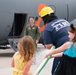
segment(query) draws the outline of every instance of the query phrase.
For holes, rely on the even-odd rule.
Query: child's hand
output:
[[[47,56],[46,54],[44,58],[46,58],[50,55],[47,54]]]

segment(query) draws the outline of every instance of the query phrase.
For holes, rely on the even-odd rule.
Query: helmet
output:
[[[54,10],[52,8],[45,5],[41,8],[42,9],[39,8],[37,9],[40,9],[39,12],[38,13],[40,17],[43,17],[48,14],[53,13],[54,13]],[[39,7],[40,7],[40,6],[39,5]]]
[[[46,4],[40,4],[38,7],[38,13],[40,13],[40,12],[43,8],[47,6]]]

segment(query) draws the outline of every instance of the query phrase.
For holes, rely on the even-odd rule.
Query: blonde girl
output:
[[[12,75],[32,75],[31,70],[30,72],[30,68],[32,64],[32,59],[34,55],[36,49],[35,48],[34,42],[32,38],[29,36],[25,36],[19,40],[18,45],[18,50],[14,55],[12,59],[11,66],[13,67],[13,71]]]

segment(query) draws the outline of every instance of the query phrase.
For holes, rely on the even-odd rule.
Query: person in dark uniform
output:
[[[30,24],[27,25],[25,31],[25,35],[28,35],[32,37],[35,43],[36,46],[36,48],[39,41],[41,34],[40,30],[39,30],[38,26],[36,26],[34,22],[34,18],[31,17],[30,20]]]
[[[45,4],[40,4],[38,7],[38,12],[39,16],[43,19],[44,23],[45,25],[46,23],[46,26],[43,32],[43,36],[44,44],[47,49],[49,49],[54,45],[56,48],[61,46],[62,45],[66,42],[69,41],[68,34],[67,30],[70,25],[69,22],[63,19],[59,19],[55,14],[53,9]],[[53,75],[55,69],[57,65],[60,60],[60,57],[58,57],[54,58],[54,59],[52,71],[52,75]]]

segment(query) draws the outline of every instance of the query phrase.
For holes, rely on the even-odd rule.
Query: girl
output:
[[[12,75],[32,75],[31,71],[30,73],[30,68],[32,64],[32,59],[36,49],[35,48],[34,42],[32,38],[29,36],[25,36],[19,40],[18,45],[18,50],[14,55],[12,59],[11,67],[12,65],[13,69],[14,67]]]
[[[62,57],[55,70],[53,75],[76,75],[76,25],[71,24],[68,30],[68,35],[69,33],[68,37],[70,38],[70,42],[67,42],[63,44],[63,45],[58,48],[57,48],[52,51],[49,52],[51,53],[48,53],[45,57],[49,56],[53,57],[57,57],[62,56]],[[60,54],[56,54],[57,53],[58,53]],[[64,53],[62,53],[62,52],[63,52]],[[60,52],[61,52],[61,53],[60,53]]]

